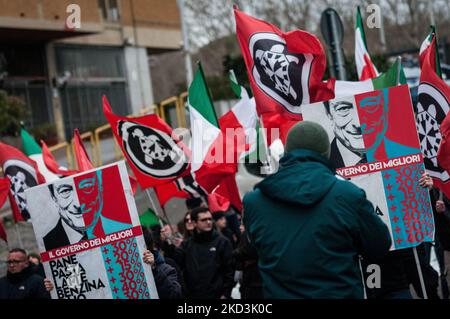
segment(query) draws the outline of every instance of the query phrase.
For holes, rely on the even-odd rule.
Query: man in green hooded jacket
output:
[[[326,131],[317,123],[304,121],[295,125],[289,132],[286,142],[286,154],[281,160],[278,172],[270,176],[255,186],[255,189],[244,197],[244,210],[243,221],[252,242],[258,251],[260,272],[263,280],[265,298],[364,298],[364,291],[359,260],[359,256],[374,263],[384,258],[391,245],[391,238],[387,227],[375,213],[373,206],[367,199],[364,191],[350,182],[336,176],[335,171],[329,160],[330,144]]]

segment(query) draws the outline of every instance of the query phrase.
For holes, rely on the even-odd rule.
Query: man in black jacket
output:
[[[175,259],[182,269],[184,274],[188,298],[202,298],[206,299],[215,298],[220,298],[222,299],[231,298],[231,292],[234,285],[233,275],[232,248],[230,242],[213,229],[212,216],[208,208],[204,207],[199,207],[191,211],[191,216],[194,226],[194,235],[190,238],[182,243],[180,247],[175,250]]]
[[[50,299],[50,294],[48,293],[44,284],[44,278],[35,273],[29,263],[26,252],[22,249],[17,248],[10,250],[7,261],[8,269],[6,277],[0,278],[0,299]]]

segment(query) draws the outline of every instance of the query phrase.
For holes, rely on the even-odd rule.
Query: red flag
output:
[[[190,174],[179,178],[171,182],[162,185],[158,185],[154,187],[157,197],[162,208],[165,204],[173,197],[182,198],[195,198],[201,197],[206,198],[207,192],[195,179],[192,174]]]
[[[435,186],[439,187],[447,197],[450,197],[450,174],[441,165],[447,166],[448,160],[447,156],[448,152],[447,148],[448,130],[447,124],[444,120],[450,108],[450,87],[436,74],[435,45],[435,36],[434,34],[431,43],[422,53],[423,61],[421,68],[420,83],[418,88],[417,119],[417,125],[425,166],[430,175],[433,179]],[[439,156],[439,145],[442,138],[443,139]],[[440,125],[444,125],[441,129],[441,133],[439,130]]]
[[[78,171],[83,172],[83,171],[87,171],[92,169],[96,167],[92,164],[86,151],[78,130],[79,129],[75,129],[74,132],[74,155],[77,163]]]
[[[0,209],[4,204],[8,196],[10,188],[10,182],[8,178],[0,178]],[[2,220],[0,217],[0,238],[7,242],[7,235],[2,222]]]
[[[214,177],[215,184],[207,185],[201,175],[197,173],[197,180],[203,187],[209,191],[213,191],[208,196],[208,202],[213,199],[216,195],[227,199],[229,204],[231,203],[234,207],[240,211],[242,210],[242,203],[237,186],[235,177],[238,161],[243,151],[248,151],[249,147],[247,143],[247,138],[249,138],[249,134],[248,129],[255,129],[257,118],[249,118],[247,124],[246,121],[240,122],[236,115],[236,114],[245,113],[245,109],[235,111],[235,107],[219,119],[219,124],[225,138],[225,141],[227,154],[233,154],[233,165],[231,168],[230,164],[222,164],[224,165],[228,165],[229,169],[228,173],[225,173],[226,169],[222,169],[222,173],[217,172],[215,179]],[[235,132],[230,136],[226,129],[231,129]],[[251,113],[251,108],[246,112]],[[230,151],[230,144],[232,149]],[[216,186],[219,182],[220,184]]]
[[[209,209],[212,213],[220,211],[226,211],[229,209],[230,205],[230,200],[227,198],[215,192],[207,195]]]
[[[24,191],[29,188],[42,183],[45,183],[45,178],[40,174],[36,163],[16,148],[0,142],[0,164],[2,165],[4,176],[9,178],[10,184],[10,188],[9,197],[14,218],[16,222],[21,221],[25,221],[29,219],[30,215],[27,208]]]
[[[447,171],[447,173],[450,173],[450,113],[447,113],[447,114],[444,120],[441,124],[440,127],[440,131],[442,135],[442,140],[440,143],[437,155],[437,159],[439,166]]]
[[[233,138],[228,137],[222,132],[214,142],[215,145],[212,152],[210,152],[211,156],[211,161],[206,160],[204,165],[194,173],[195,179],[201,187],[207,191],[208,193],[213,191],[221,182],[221,181],[228,176],[235,176],[237,169],[237,156],[239,155],[238,151],[246,148],[245,143],[243,146],[240,142],[234,143]],[[237,137],[238,141],[241,138]]]
[[[135,175],[139,184],[143,189],[170,182],[181,176],[189,175],[190,169],[190,153],[187,148],[173,132],[171,127],[156,115],[152,114],[140,117],[133,118],[121,117],[114,114],[105,96],[103,96],[103,111],[110,124],[115,137],[122,150],[123,153]]]
[[[2,222],[2,218],[0,218],[0,238],[4,240],[6,243],[7,241],[7,235]]]
[[[229,182],[228,179],[235,179],[235,174],[233,173],[223,172],[219,170],[210,170],[209,173],[201,174],[200,176],[189,174],[165,184],[155,186],[154,188],[161,206],[164,206],[172,197],[183,198],[187,198],[202,197],[206,200],[208,194],[212,192],[216,189],[221,190],[217,192],[232,199],[232,203],[238,210],[242,210],[242,205],[236,185],[234,190],[232,183]]]
[[[129,175],[129,179],[131,187],[133,194],[133,196],[136,192],[138,187],[138,183],[135,177],[131,175]]]
[[[228,199],[233,207],[240,212],[242,212],[243,206],[243,205],[239,192],[237,185],[235,176],[228,176],[224,178],[219,186],[214,192]]]
[[[68,176],[73,175],[79,173],[79,171],[75,170],[68,170],[62,169],[62,168],[57,162],[53,155],[44,141],[41,140],[42,152],[44,163],[48,170],[55,174],[63,176]]]
[[[0,178],[0,208],[3,207],[4,204],[8,196],[10,188],[10,180],[7,178]]]
[[[319,40],[313,35],[303,30],[295,30],[284,33],[276,27],[264,21],[249,16],[234,8],[236,23],[236,31],[238,39],[245,62],[251,85],[254,94],[259,115],[270,113],[271,117],[266,117],[264,124],[267,129],[277,127],[282,130],[287,129],[296,122],[302,119],[300,113],[300,105],[307,104],[317,101],[316,94],[316,88],[320,83],[326,67],[326,59],[324,50]],[[279,135],[283,136],[288,133],[282,131]],[[291,125],[282,125],[289,121]],[[272,141],[268,138],[269,146]]]
[[[154,188],[161,206],[165,206],[168,201],[173,198],[195,198],[202,197],[208,201],[209,205],[212,203],[216,207],[225,205],[226,201],[240,212],[241,212],[243,207],[234,175],[220,176],[221,180],[220,185],[213,190],[209,189],[209,191],[203,187],[201,183],[197,182],[192,175],[187,175],[167,184],[159,185]]]
[[[163,207],[164,207],[169,200],[175,197],[176,198],[183,198],[187,199],[192,197],[191,194],[179,187],[175,181],[173,181],[166,184],[160,185],[155,186],[154,188],[159,202],[162,208]]]
[[[239,111],[242,113],[235,111],[236,106],[231,110],[226,113],[219,118],[219,125],[225,139],[225,145],[224,145],[226,152],[225,161],[231,154],[233,158],[233,163],[237,164],[239,158],[243,152],[248,151],[249,145],[247,142],[251,129],[255,129],[257,118],[254,104],[252,110],[249,103],[249,109],[246,108],[247,105],[243,105],[238,101]],[[248,115],[253,112],[253,118],[250,119],[251,115],[243,119],[239,119],[237,114],[245,114],[241,118]]]

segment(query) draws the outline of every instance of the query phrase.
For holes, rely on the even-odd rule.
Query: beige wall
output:
[[[181,26],[179,13],[177,4],[175,0],[122,0],[124,24],[128,25],[132,25],[131,2],[133,1],[135,19],[138,26],[146,27],[153,26],[162,26],[170,28],[179,29]]]
[[[80,5],[81,9],[82,21],[91,22],[101,22],[97,2],[96,0],[12,0],[0,0],[0,16],[15,17],[25,19],[43,19],[53,21],[63,20],[64,21],[67,16],[66,9],[69,4],[74,3]]]
[[[52,21],[62,19],[67,16],[66,9],[69,4],[77,4],[81,7],[82,21],[102,23],[97,0],[0,0],[0,16],[15,17],[25,19],[44,19]],[[119,4],[122,22],[125,25],[133,25],[132,12],[132,8],[134,8],[135,18],[137,22],[138,26],[148,26],[148,24],[169,26],[176,29],[180,29],[180,18],[176,0],[118,0]]]
[[[0,12],[0,16],[15,17],[20,18],[22,13],[25,17],[23,18],[37,19],[38,17],[37,1],[15,0],[17,1],[0,0],[0,8],[2,8]]]
[[[138,45],[141,46],[151,48],[156,48],[161,47],[173,49],[180,49],[182,42],[182,36],[181,31],[177,30],[171,30],[155,28],[138,28],[137,31]]]
[[[146,28],[137,27],[137,37],[138,39],[137,44],[139,47],[152,48],[156,49],[160,48],[177,50],[181,48],[182,35],[181,31],[168,29]],[[126,38],[134,39],[134,33],[132,27],[117,28],[111,27],[107,27],[103,32],[90,35],[86,35],[62,39],[55,42],[62,43],[92,45],[123,46]]]
[[[81,16],[82,22],[95,22],[100,23],[101,21],[100,12],[97,4],[97,0],[39,0],[41,1],[33,0],[29,1],[42,3],[43,10],[44,14],[44,19],[49,19],[47,20],[55,19],[56,16],[65,17],[67,16],[66,9],[69,4],[78,4],[81,9]]]
[[[179,49],[181,42],[181,30],[179,13],[176,0],[118,0],[120,13],[121,21],[113,24],[104,22],[101,16],[97,0],[0,0],[0,28],[8,28],[64,31],[65,20],[68,15],[66,11],[67,6],[72,3],[80,5],[81,9],[81,24],[82,28],[78,30],[81,36],[72,37],[59,40],[58,42],[103,45],[123,45],[125,39],[132,39],[136,43],[133,25],[137,25],[137,44],[143,47],[169,49]],[[96,33],[89,35],[81,35],[81,33],[91,32]],[[133,11],[135,15],[133,20]]]

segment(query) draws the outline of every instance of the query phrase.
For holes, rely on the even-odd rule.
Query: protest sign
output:
[[[419,186],[419,178],[425,170],[418,137],[409,90],[406,85],[402,85],[343,98],[302,106],[303,119],[319,123],[327,130],[330,141],[330,159],[337,169],[338,174],[348,179],[366,191],[367,198],[374,204],[375,210],[389,228],[392,239],[391,250],[414,247],[425,241],[429,242],[434,240],[434,223],[428,190]]]
[[[26,194],[30,209],[30,213],[44,267],[46,277],[52,280],[55,288],[50,292],[53,299],[152,299],[158,297],[150,266],[143,262],[144,239],[125,164],[121,161],[113,164],[68,177],[29,189]]]

